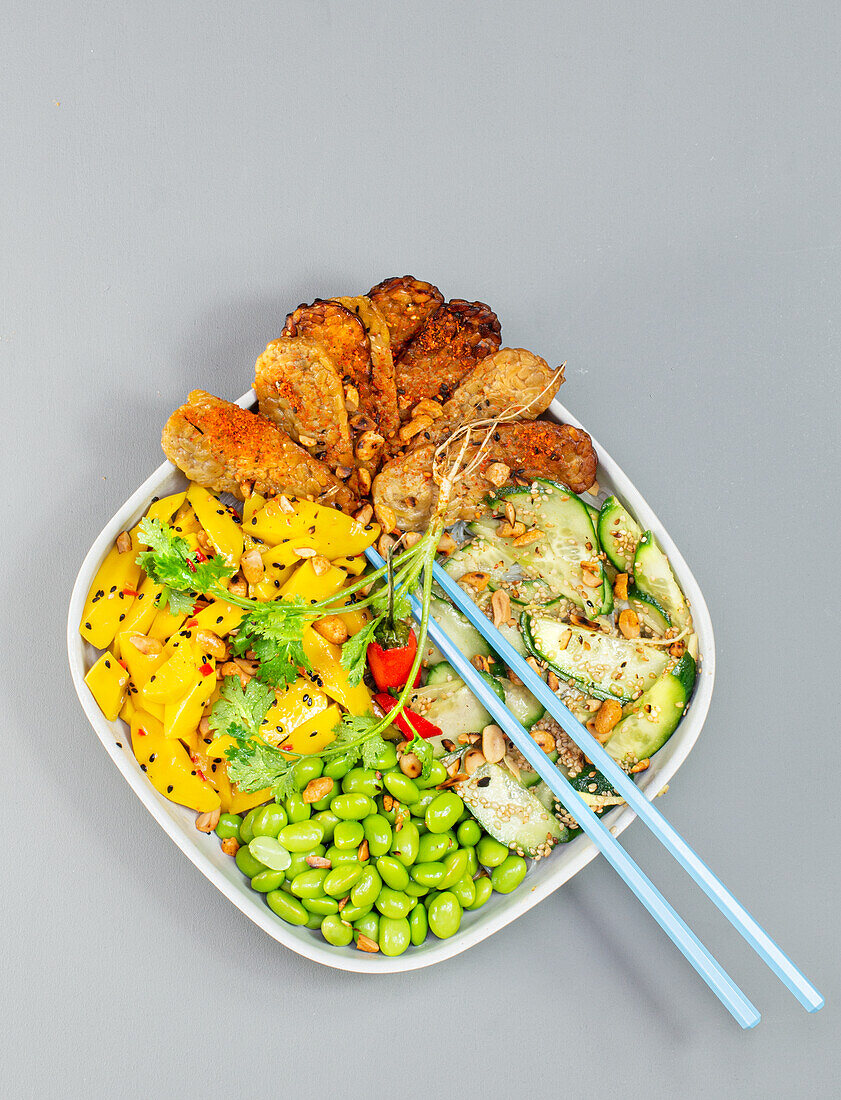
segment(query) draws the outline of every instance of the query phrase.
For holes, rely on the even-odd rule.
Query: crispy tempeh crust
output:
[[[167,421],[162,434],[162,446],[168,458],[192,480],[206,487],[245,499],[253,489],[266,497],[284,493],[335,506],[350,514],[359,503],[349,488],[335,476],[326,464],[314,458],[272,423],[260,416],[200,390],[195,390],[189,396],[188,402],[176,410]]]
[[[442,423],[450,429],[480,419],[492,419],[503,415],[531,420],[535,419],[548,408],[563,380],[563,367],[552,371],[544,359],[524,349],[503,348],[479,361],[462,381],[449,401],[443,405]]]
[[[384,317],[389,330],[391,348],[395,361],[418,332],[429,316],[443,304],[444,298],[438,288],[431,284],[407,275],[387,279],[376,285],[368,292],[368,296]]]

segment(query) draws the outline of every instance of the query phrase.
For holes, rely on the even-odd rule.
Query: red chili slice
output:
[[[426,739],[442,735],[442,730],[422,716],[407,708],[394,718],[394,724],[410,740],[413,736],[413,727],[421,738]],[[380,693],[374,696],[374,700],[386,715],[397,706],[397,700],[386,693]],[[407,723],[411,722],[411,726]]]

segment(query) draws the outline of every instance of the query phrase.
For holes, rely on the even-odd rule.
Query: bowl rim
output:
[[[212,837],[194,831],[191,812],[164,799],[144,777],[132,752],[121,746],[131,738],[123,721],[105,719],[84,682],[87,655],[97,652],[78,633],[80,614],[94,574],[119,533],[136,523],[163,482],[179,471],[165,460],[132,494],[105,525],[86,554],[75,580],[68,609],[67,632],[68,659],[74,687],[86,716],[109,756],[146,809],[199,871],[246,916],[272,938],[302,956],[329,967],[352,972],[379,974],[416,970],[449,959],[493,935],[558,889],[598,855],[598,848],[584,835],[570,843],[578,847],[529,890],[525,887],[505,897],[494,913],[467,925],[448,940],[429,940],[421,947],[396,957],[365,953],[352,948],[334,948],[305,929],[289,925],[276,917],[249,886],[226,875],[217,859],[211,858]],[[619,465],[593,437],[593,444],[599,457],[599,476],[608,480],[645,529],[652,530],[666,553],[690,605],[699,641],[700,658],[698,675],[689,709],[667,744],[672,748],[661,767],[650,769],[639,785],[653,797],[669,783],[692,750],[708,714],[715,678],[715,643],[709,611],[697,581],[662,523]],[[637,816],[625,805],[605,816],[613,833],[619,836]],[[548,411],[551,418],[586,431],[570,411],[555,398]],[[257,401],[252,389],[236,401],[247,408]]]

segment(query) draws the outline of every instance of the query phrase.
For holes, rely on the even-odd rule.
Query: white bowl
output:
[[[380,973],[405,971],[428,966],[456,955],[493,934],[558,889],[597,855],[596,846],[584,835],[555,850],[550,857],[532,865],[522,886],[509,896],[496,894],[478,911],[465,913],[459,933],[447,940],[430,939],[396,958],[326,945],[319,932],[286,924],[269,909],[262,895],[254,892],[231,858],[222,853],[217,837],[196,831],[195,814],[164,799],[146,779],[132,753],[128,728],[122,720],[106,721],[83,680],[98,654],[77,632],[82,608],[94,575],[119,533],[135,524],[146,511],[153,496],[163,496],[183,488],[187,480],[170,462],[164,462],[138,489],[106,525],[87,554],[75,582],[69,609],[67,634],[69,661],[74,685],[90,724],[135,794],[185,855],[233,904],[274,939],[302,955],[329,966],[350,971]],[[645,529],[651,529],[662,546],[691,605],[701,656],[698,675],[689,711],[639,783],[653,798],[673,777],[692,749],[708,713],[715,673],[714,635],[708,610],[696,580],[662,524],[622,470],[594,439],[600,465],[598,477],[603,496],[614,491],[629,507]],[[628,807],[618,807],[603,818],[618,836],[636,816]],[[556,399],[549,410],[553,419],[583,427]],[[245,408],[255,404],[252,390],[238,401]]]

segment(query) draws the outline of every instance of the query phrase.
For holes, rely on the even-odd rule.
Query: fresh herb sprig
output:
[[[235,571],[220,555],[209,559],[199,551],[192,550],[187,541],[157,519],[145,517],[139,525],[139,538],[151,548],[139,554],[136,561],[154,582],[163,586],[156,605],[162,608],[169,607],[172,614],[186,614],[190,612],[197,597],[217,588],[219,582],[232,576]]]

